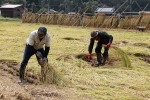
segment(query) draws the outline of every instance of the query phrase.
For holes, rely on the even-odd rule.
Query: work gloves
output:
[[[41,59],[42,59],[43,62],[48,62],[48,61],[47,57],[42,57],[44,56],[40,53],[42,52],[37,51],[36,55]]]
[[[111,43],[109,42],[105,45],[108,47],[110,47]]]
[[[45,56],[43,59],[43,62],[48,62],[48,60]]]
[[[88,56],[89,61],[90,60],[92,59],[92,55],[90,53]]]
[[[43,54],[42,56],[41,52],[37,51],[36,55],[40,58],[43,58]]]

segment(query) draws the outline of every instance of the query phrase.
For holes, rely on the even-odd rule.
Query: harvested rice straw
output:
[[[108,28],[111,27],[113,17],[109,16],[107,17],[105,17],[104,22],[105,22],[102,27],[104,28]]]
[[[117,28],[119,23],[119,21],[118,16],[114,16],[112,20],[112,24],[111,27],[113,28]]]
[[[68,16],[66,17],[65,17],[63,26],[64,25],[69,25],[69,22],[72,20],[73,16]]]
[[[66,16],[66,14],[62,14],[58,16],[58,19],[57,24],[59,25],[63,25],[64,23],[64,19]]]
[[[119,23],[118,27],[122,29],[123,29],[124,21],[124,19],[120,19],[119,22]]]
[[[95,15],[97,16],[95,20],[95,27],[100,27],[103,23],[105,18],[105,14],[99,14]]]
[[[45,61],[44,66],[45,67],[41,68],[41,79],[44,83],[45,82],[52,84],[60,85],[64,85],[64,81],[62,77],[58,71],[52,66],[46,62]]]
[[[32,16],[30,22],[31,23],[37,23],[38,21],[38,14],[32,14]]]
[[[127,54],[125,53],[127,52],[125,52],[121,49],[115,46],[111,46],[111,48],[115,49],[117,52],[117,54],[122,62],[122,66],[128,68],[132,68],[130,60]]]
[[[144,26],[148,27],[150,23],[150,13],[143,13],[143,15],[140,21],[139,26]]]
[[[78,15],[77,16],[74,16],[68,25],[70,25],[70,26],[80,26],[80,16]],[[76,22],[76,23],[75,22]],[[75,23],[75,24],[74,24]]]

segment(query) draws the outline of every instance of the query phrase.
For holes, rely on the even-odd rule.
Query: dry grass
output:
[[[16,60],[21,63],[25,45],[25,42],[31,31],[38,29],[39,26],[43,26],[47,27],[48,31],[51,35],[52,39],[51,44],[51,48],[50,53],[48,57],[51,64],[55,69],[57,71],[68,81],[67,85],[64,87],[59,86],[59,88],[63,88],[66,90],[61,92],[73,100],[81,99],[82,100],[98,100],[103,99],[107,100],[111,99],[116,100],[147,100],[150,98],[149,93],[150,95],[150,69],[149,71],[150,64],[141,60],[137,57],[133,54],[140,53],[150,55],[149,48],[148,49],[150,38],[150,33],[142,33],[133,31],[129,31],[105,30],[110,34],[114,35],[114,40],[112,45],[116,47],[117,50],[110,49],[110,57],[115,57],[118,49],[127,67],[123,67],[121,60],[117,62],[112,65],[106,65],[98,68],[94,68],[85,61],[82,60],[75,57],[76,55],[85,54],[89,54],[87,49],[89,42],[90,34],[89,36],[89,32],[96,29],[88,28],[89,29],[78,27],[71,27],[53,26],[38,24],[26,24],[10,22],[0,22],[1,27],[0,28],[0,46],[1,44],[0,53],[0,59],[9,59]],[[33,69],[36,73],[40,73],[40,67],[37,62],[35,56],[32,56],[26,69]],[[146,46],[138,46],[137,43],[146,44]],[[127,68],[131,64],[132,68]],[[123,57],[122,54],[126,54]],[[59,57],[62,60],[58,60]],[[94,48],[93,51],[94,54]]]

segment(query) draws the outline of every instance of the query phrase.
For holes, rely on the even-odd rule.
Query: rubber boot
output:
[[[19,83],[24,82],[24,78],[25,68],[27,66],[22,67],[20,68],[19,77],[19,82],[18,80]]]
[[[101,53],[96,53],[97,59],[97,63],[93,65],[96,67],[98,67],[102,64],[101,60],[102,62],[102,58]]]
[[[108,58],[108,54],[105,54],[104,52],[103,56],[103,60],[102,65],[105,65],[106,61]]]

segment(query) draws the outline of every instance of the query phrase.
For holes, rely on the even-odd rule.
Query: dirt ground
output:
[[[61,89],[57,90],[54,85],[49,85],[42,83],[38,82],[40,83],[35,84],[35,81],[33,84],[33,81],[37,80],[36,78],[38,77],[31,75],[30,76],[27,72],[26,75],[26,82],[24,83],[18,83],[19,75],[18,77],[19,73],[18,69],[19,69],[18,65],[19,65],[18,63],[14,61],[0,60],[0,100],[69,100],[69,98],[63,94],[64,91],[67,92],[67,91]]]

